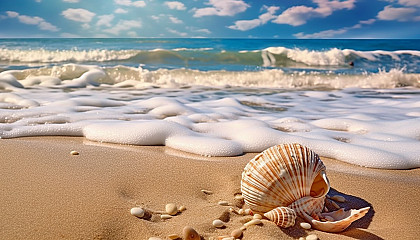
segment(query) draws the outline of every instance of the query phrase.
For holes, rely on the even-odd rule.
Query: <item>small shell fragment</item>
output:
[[[325,220],[333,222],[334,221],[336,220],[332,217],[330,216],[325,216]]]
[[[172,235],[168,235],[168,238],[173,240],[182,238],[176,234],[170,234]]]
[[[331,204],[337,209],[340,209],[340,207],[336,202],[332,201],[331,200]]]
[[[181,205],[178,209],[179,212],[182,212],[186,210],[186,207],[182,205],[182,207]]]
[[[202,189],[201,192],[203,192],[205,194],[209,195],[213,194],[213,192],[209,190]]]
[[[183,233],[183,239],[186,240],[199,240],[201,239],[200,235],[191,227],[187,226],[185,228],[184,226]]]
[[[346,201],[346,200],[343,196],[339,195],[335,195],[331,197],[332,200],[342,203]]]
[[[161,238],[157,237],[151,237],[147,240],[163,240]]]
[[[306,239],[307,240],[317,240],[318,238],[318,236],[314,234],[311,234],[307,236]]]
[[[262,215],[258,214],[254,214],[253,219],[262,219]]]
[[[178,211],[178,206],[177,208],[176,204],[172,203],[168,203],[167,205],[166,203],[165,210],[167,214],[168,212],[168,214],[173,216],[174,214],[175,216]]]
[[[139,218],[142,218],[143,217],[145,213],[144,209],[143,209],[139,207],[135,207],[130,210],[131,215],[135,216]]]
[[[235,240],[235,238],[233,237],[229,237],[231,236],[220,239],[222,240]]]
[[[159,217],[161,217],[161,219],[166,220],[167,219],[171,219],[173,216],[167,214],[163,214]]]
[[[221,219],[217,219],[212,222],[213,226],[217,228],[221,228],[225,226],[224,225],[223,221],[219,220]]]
[[[241,229],[236,229],[231,232],[231,236],[235,239],[237,239],[241,238],[243,233]]]
[[[262,224],[262,221],[259,219],[254,219],[244,224],[245,227],[249,227],[249,226]]]
[[[219,200],[218,205],[225,206],[229,206],[230,205],[229,202],[225,201],[220,201]]]
[[[244,212],[245,215],[247,215],[251,214],[251,209],[245,209]]]
[[[307,230],[311,229],[311,225],[309,223],[305,222],[301,222],[300,225],[302,228]]]
[[[244,209],[239,209],[238,212],[238,214],[242,215],[246,214],[244,212]]]
[[[69,153],[72,155],[79,155],[79,152],[74,150],[73,150]]]

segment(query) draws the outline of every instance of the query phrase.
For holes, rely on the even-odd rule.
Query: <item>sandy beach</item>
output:
[[[255,153],[236,157],[208,158],[173,150],[162,146],[141,147],[90,142],[78,137],[29,137],[31,138],[4,139],[0,141],[0,190],[0,239],[147,239],[151,237],[159,237],[166,240],[171,233],[181,236],[184,226],[192,226],[205,239],[226,235],[239,228],[252,217],[233,214],[224,214],[229,207],[217,205],[219,201],[234,202],[234,194],[240,192],[241,172],[248,161],[254,157]],[[330,194],[341,194],[348,200],[339,206],[357,208],[369,206],[372,208],[365,217],[352,224],[346,231],[337,234],[321,232],[316,230],[304,230],[297,225],[288,229],[283,229],[268,221],[263,220],[263,225],[253,226],[244,231],[242,239],[297,239],[314,233],[321,239],[416,239],[420,233],[416,226],[420,219],[420,203],[417,199],[420,194],[420,170],[382,170],[363,168],[321,157],[327,167],[327,172],[332,188]],[[144,220],[130,215],[130,208],[140,206],[150,211],[164,211],[166,203],[174,203],[187,209],[170,219],[163,221],[157,213],[150,214]],[[212,221],[222,216],[226,218],[225,228],[217,229],[212,226]],[[202,189],[213,191],[211,195],[203,194]],[[71,150],[79,151],[79,155],[70,155]]]

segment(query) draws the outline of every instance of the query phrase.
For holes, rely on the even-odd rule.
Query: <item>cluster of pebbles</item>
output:
[[[210,237],[209,240],[235,240],[242,239],[245,230],[254,225],[263,225],[263,216],[256,213],[255,214],[248,208],[243,209],[244,199],[241,194],[235,194],[233,204],[226,201],[219,201],[217,204],[221,206],[226,206],[230,208],[226,211],[217,219],[213,220],[212,225],[216,228],[226,228],[226,224],[230,218],[230,214],[235,214],[245,216],[252,216],[252,218],[248,218],[241,227],[232,231],[230,235],[226,235],[215,237]],[[152,213],[160,214],[160,218],[164,220],[170,219],[179,213],[186,210],[185,206],[178,207],[175,203],[168,203],[165,207],[165,211],[152,211]],[[192,240],[201,240],[202,238],[200,234],[198,234],[196,230],[189,226],[184,227],[182,237],[177,234],[172,234],[167,236],[168,239],[177,240],[175,239]],[[331,197],[327,195],[326,202],[326,207],[339,209],[340,208],[335,201],[342,203],[346,201],[344,197],[339,195],[335,195]],[[130,214],[139,218],[144,218],[148,212],[144,208],[138,207],[134,207],[130,210]],[[300,237],[299,240],[317,240],[318,238],[315,234],[311,234],[305,237]],[[299,225],[303,229],[307,230],[311,229],[311,224],[302,221]],[[200,190],[205,194],[210,195],[214,192],[207,190]],[[147,240],[162,240],[160,237],[151,237]],[[329,219],[323,219],[327,221]]]

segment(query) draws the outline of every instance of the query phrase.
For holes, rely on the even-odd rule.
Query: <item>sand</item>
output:
[[[128,146],[90,142],[83,138],[69,137],[30,137],[32,138],[0,139],[0,239],[147,239],[154,236],[166,239],[169,234],[182,235],[183,226],[191,226],[205,239],[229,234],[233,230],[238,228],[251,217],[232,214],[224,229],[215,229],[212,225],[213,220],[220,217],[228,207],[217,205],[220,200],[232,202],[234,194],[240,192],[240,178],[242,170],[246,164],[256,153],[236,157],[220,158],[208,158],[176,151],[162,146]],[[294,239],[314,233],[321,239],[416,239],[420,234],[418,226],[420,219],[420,169],[408,170],[385,170],[371,169],[345,164],[335,160],[322,158],[327,168],[327,172],[332,188],[331,194],[341,194],[348,200],[342,207],[371,207],[370,212],[363,218],[354,223],[343,233],[326,233],[315,230],[304,230],[297,226],[287,229],[283,229],[268,221],[263,221],[263,226],[252,226],[244,232],[243,239]],[[172,202],[179,206],[184,205],[187,210],[168,220],[161,220],[158,214],[148,215],[146,219],[140,219],[130,215],[130,209],[135,206],[140,206],[152,211],[164,211],[166,203]],[[214,193],[210,195],[202,193],[202,189],[210,190]],[[70,155],[71,150],[79,151],[80,155]]]

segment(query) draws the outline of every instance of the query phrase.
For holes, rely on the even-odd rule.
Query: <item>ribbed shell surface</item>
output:
[[[306,196],[310,196],[311,186],[315,178],[318,174],[326,169],[319,156],[308,148],[299,144],[283,144],[274,146],[265,150],[250,161],[246,166],[242,174],[241,188],[242,194],[246,202],[254,212],[260,212],[265,213],[277,207],[288,206],[297,200]]]

